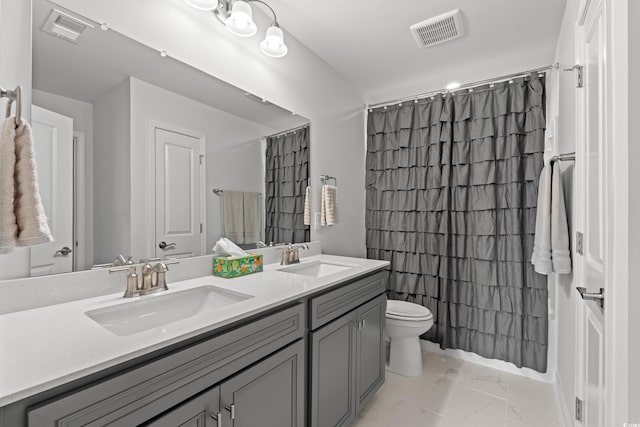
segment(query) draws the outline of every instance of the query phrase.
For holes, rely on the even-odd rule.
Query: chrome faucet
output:
[[[278,247],[275,249],[282,252],[281,265],[295,264],[300,262],[299,257],[299,249],[309,249],[309,246],[306,244],[290,244],[282,247]]]
[[[161,291],[169,290],[166,283],[166,272],[169,270],[165,263],[159,262],[153,266],[147,262],[142,267],[142,281],[139,292],[140,295],[145,295]]]
[[[137,266],[128,266],[112,268],[108,272],[128,271],[126,289],[123,297],[128,298],[147,295],[157,292],[168,290],[166,279],[166,272],[169,270],[167,264],[177,264],[177,260],[159,262],[153,266],[147,261],[141,268],[141,280],[139,281],[136,272]]]

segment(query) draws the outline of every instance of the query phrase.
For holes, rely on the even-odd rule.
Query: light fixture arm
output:
[[[228,17],[230,16],[232,4],[234,0],[218,0],[218,6],[211,11],[217,19],[222,23],[225,24]],[[273,8],[265,2],[261,0],[244,0],[248,3],[254,2],[261,3],[269,9],[273,16],[273,26],[279,27],[276,14]]]

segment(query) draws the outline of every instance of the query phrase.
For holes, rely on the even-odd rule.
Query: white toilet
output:
[[[417,304],[403,301],[390,300],[387,302],[385,331],[390,340],[390,350],[388,370],[401,375],[410,377],[419,376],[422,372],[422,361],[419,337],[433,326],[433,316],[429,309]]]

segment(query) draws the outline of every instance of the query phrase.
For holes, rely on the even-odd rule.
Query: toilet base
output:
[[[390,372],[409,377],[421,376],[422,372],[422,354],[418,336],[409,338],[390,338],[390,347],[389,364],[387,368]]]

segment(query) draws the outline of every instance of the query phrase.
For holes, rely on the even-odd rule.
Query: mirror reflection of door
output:
[[[202,183],[204,179],[202,162],[204,143],[203,138],[172,130],[155,127],[155,228],[156,232],[155,245],[155,256],[162,259],[169,258],[179,258],[202,255],[205,250]]]
[[[32,124],[35,154],[37,166],[38,184],[43,205],[54,240],[53,242],[31,247],[30,264],[30,273],[31,277],[58,273],[71,272],[73,264],[73,192],[68,190],[73,187],[73,119],[34,105],[32,109]]]

